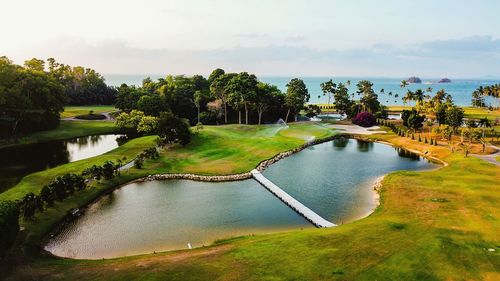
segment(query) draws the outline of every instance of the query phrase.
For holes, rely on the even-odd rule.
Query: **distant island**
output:
[[[422,83],[422,80],[418,77],[413,76],[413,77],[408,78],[406,81],[409,83],[414,83],[418,84]]]
[[[437,82],[440,83],[451,83],[452,82],[451,79],[447,78],[442,78],[442,79]]]

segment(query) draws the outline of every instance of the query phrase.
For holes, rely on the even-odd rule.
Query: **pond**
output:
[[[64,257],[98,259],[176,249],[187,249],[189,244],[193,247],[208,245],[218,239],[261,233],[269,233],[313,227],[310,223],[296,213],[254,180],[216,183],[176,180],[137,182],[128,184],[101,198],[87,208],[83,215],[63,226],[57,234],[48,240],[45,249],[56,255]],[[263,174],[302,203],[325,218],[336,223],[343,223],[369,214],[376,206],[376,195],[372,187],[375,179],[391,171],[404,169],[413,170],[431,169],[437,166],[405,150],[397,150],[387,145],[347,139],[340,139],[313,146],[272,165]]]
[[[437,164],[432,163],[416,154],[405,150],[395,148],[384,144],[344,138],[340,138],[333,141],[313,146],[273,164],[262,173],[266,177],[299,201],[327,220],[339,224],[351,221],[367,215],[376,207],[377,201],[373,194],[373,186],[378,178],[392,171],[399,170],[420,170],[437,168]]]
[[[118,146],[117,138],[122,135],[108,134],[110,135],[100,135],[81,137],[64,141],[55,141],[16,146],[0,149],[0,193],[14,186],[25,176],[34,172],[40,171],[60,165],[100,155],[113,149]]]
[[[176,249],[188,248],[187,242],[193,247],[208,245],[217,239],[257,233],[267,233],[312,226],[304,219],[285,205],[255,181],[251,179],[242,181],[214,183],[182,180],[154,181],[131,183],[105,196],[87,208],[83,216],[71,222],[57,236],[50,240],[45,249],[56,255],[67,257],[97,259]]]

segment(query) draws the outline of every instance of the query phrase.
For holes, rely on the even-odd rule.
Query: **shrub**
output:
[[[360,112],[354,117],[352,121],[353,123],[362,127],[370,127],[375,125],[376,124],[376,120],[375,116],[368,112]]]
[[[189,143],[191,139],[191,132],[189,124],[187,121],[176,116],[170,112],[162,112],[159,119],[158,124],[158,134],[160,138],[160,142],[163,144],[178,143],[185,145]]]
[[[134,167],[138,169],[141,169],[143,166],[144,162],[144,158],[140,157],[137,157],[134,161]]]
[[[1,201],[0,204],[0,257],[4,256],[13,244],[20,229],[19,226],[19,210],[18,206],[15,202],[11,201]]]

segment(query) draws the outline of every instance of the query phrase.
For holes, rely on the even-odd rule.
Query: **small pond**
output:
[[[113,149],[118,146],[117,138],[122,135],[108,134],[110,135],[100,135],[81,137],[64,141],[55,141],[16,146],[0,149],[0,193],[16,185],[22,177],[34,172],[40,171],[60,165],[100,155]]]
[[[208,245],[216,240],[242,235],[273,232],[312,227],[310,223],[296,213],[254,180],[217,183],[199,182],[184,180],[152,181],[128,184],[101,198],[87,208],[83,215],[62,227],[60,232],[48,240],[45,249],[56,255],[75,258],[99,259],[159,251],[188,248],[188,242],[193,247]],[[274,164],[262,173],[302,203],[325,218],[335,223],[344,223],[367,215],[375,208],[377,201],[372,187],[376,178],[395,170],[421,170],[437,167],[417,155],[382,144],[346,139],[340,139],[311,147]]]

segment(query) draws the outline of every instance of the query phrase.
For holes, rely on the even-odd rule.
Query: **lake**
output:
[[[84,214],[62,227],[61,231],[49,240],[44,249],[54,254],[66,257],[96,259],[188,248],[188,242],[193,247],[208,245],[216,240],[243,235],[278,232],[313,227],[310,223],[296,213],[254,180],[216,183],[179,180],[136,182],[128,184],[101,198],[87,208]],[[377,206],[377,198],[372,186],[375,179],[389,172],[402,169],[413,170],[431,169],[438,166],[410,152],[395,149],[391,146],[348,139],[341,139],[313,146],[272,165],[262,173],[309,208],[335,223],[344,223],[367,215]]]
[[[22,177],[35,172],[40,171],[64,164],[100,155],[118,147],[118,142],[115,140],[122,135],[108,134],[110,135],[100,135],[81,137],[63,141],[54,141],[25,145],[14,146],[0,149],[0,193],[12,187],[20,181]]]

